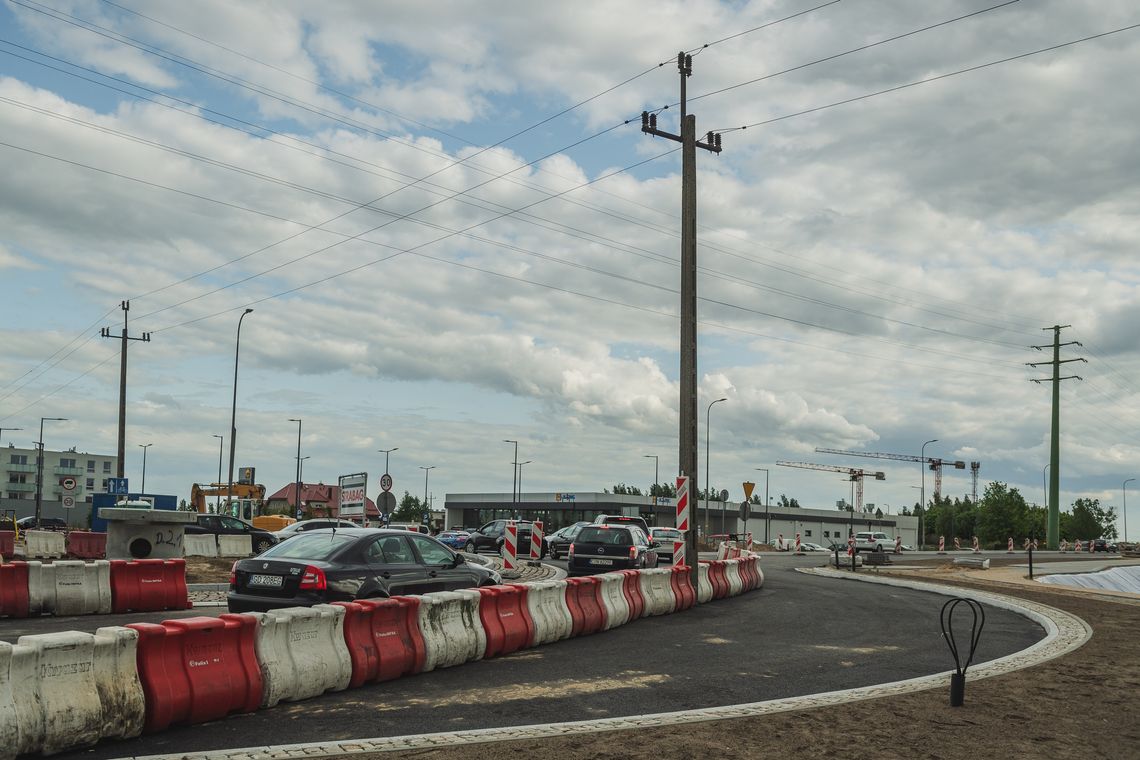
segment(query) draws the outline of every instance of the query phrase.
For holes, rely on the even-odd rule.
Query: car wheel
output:
[[[264,538],[257,540],[255,546],[255,550],[257,554],[261,554],[270,548],[273,544],[269,539]]]
[[[477,548],[474,542],[468,541],[465,547],[465,552],[472,554],[477,554]]]
[[[559,559],[559,555],[556,549],[552,548],[551,549],[549,555],[552,560],[557,560]]]
[[[882,545],[877,545],[876,547],[876,551],[880,553],[884,552],[883,551],[883,549]]]

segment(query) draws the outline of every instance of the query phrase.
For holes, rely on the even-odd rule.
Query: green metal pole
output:
[[[1052,397],[1052,408],[1049,499],[1046,543],[1050,550],[1057,550],[1059,546],[1059,421],[1060,401],[1059,397],[1060,379],[1060,326],[1054,326]]]

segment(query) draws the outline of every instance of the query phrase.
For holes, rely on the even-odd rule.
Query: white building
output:
[[[45,450],[43,462],[41,513],[45,516],[62,517],[77,525],[85,524],[91,508],[77,509],[74,521],[64,510],[61,500],[62,491],[61,480],[65,477],[74,477],[77,485],[74,495],[77,505],[91,503],[92,494],[107,492],[107,478],[115,477],[117,456],[79,452],[74,447],[65,451]],[[33,448],[21,448],[9,443],[6,448],[0,449],[0,510],[13,510],[17,517],[34,515],[35,507],[37,450]]]

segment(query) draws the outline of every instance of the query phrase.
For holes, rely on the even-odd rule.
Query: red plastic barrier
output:
[[[725,572],[725,565],[723,560],[715,560],[707,563],[709,566],[709,579],[713,592],[712,599],[719,599],[724,598],[729,595],[730,587]]]
[[[6,531],[0,530],[0,556],[5,560],[10,561],[15,555],[14,551],[15,547],[15,531]]]
[[[671,568],[671,585],[675,600],[675,611],[680,611],[688,609],[696,603],[696,594],[691,582],[689,566],[679,565]]]
[[[757,565],[759,557],[755,556],[750,556],[740,564],[745,571],[747,579],[747,583],[744,590],[748,591],[753,590],[759,587],[761,582]]]
[[[631,622],[643,616],[645,611],[645,601],[641,591],[638,571],[634,570],[618,571],[624,576],[623,587],[623,592],[630,610],[630,614],[629,621]]]
[[[418,624],[419,597],[398,596],[386,599],[367,599],[344,603],[333,603],[345,608],[344,636],[352,663],[352,676],[350,687],[358,687],[367,682],[392,680],[406,674],[418,673],[423,667],[426,654],[426,649]]]
[[[753,566],[753,559],[750,557],[744,557],[742,556],[738,563],[738,570],[742,585],[741,592],[746,592],[754,588],[754,578],[752,570]]]
[[[69,532],[66,538],[67,551],[70,556],[81,559],[104,559],[106,552],[107,533],[73,530]]]
[[[110,565],[110,576],[113,612],[178,610],[191,608],[185,576],[185,559],[152,559],[148,560],[111,560]]]
[[[25,618],[29,616],[30,604],[28,576],[28,567],[26,562],[12,562],[12,563],[0,565],[0,617],[7,616],[15,618]]]
[[[599,580],[591,576],[567,578],[567,602],[574,620],[571,636],[585,635],[594,633],[604,628],[606,618],[604,605],[600,597],[601,589]],[[575,617],[575,606],[579,612]]]
[[[260,704],[262,696],[262,677],[255,654],[256,618],[248,615],[226,614],[219,618],[196,617],[164,621],[160,624],[137,623],[126,626],[138,631],[137,667],[145,698],[146,716],[144,732],[161,731],[172,724],[195,724],[217,719],[235,712],[254,712]]]
[[[491,657],[507,654],[529,646],[534,636],[534,623],[530,616],[526,601],[526,587],[517,584],[478,588],[480,595],[480,618],[486,634],[487,642],[484,657]]]

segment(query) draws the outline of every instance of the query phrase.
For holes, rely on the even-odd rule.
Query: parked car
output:
[[[291,524],[279,530],[273,532],[279,542],[288,539],[307,531],[328,528],[334,528],[359,527],[356,523],[346,520],[334,518],[315,518],[307,520],[302,520]]]
[[[427,526],[420,523],[390,523],[383,527],[390,529],[398,529],[421,533],[422,534],[428,534],[429,530]]]
[[[801,541],[801,550],[807,552],[825,552],[829,550],[818,544],[810,542],[805,542]]]
[[[463,549],[465,546],[470,534],[466,531],[452,530],[440,532],[436,537],[439,542],[453,549]]]
[[[196,523],[186,524],[185,529],[185,534],[242,535],[250,535],[253,552],[259,554],[280,542],[274,533],[255,527],[246,521],[228,515],[210,514],[198,514]]]
[[[594,524],[583,527],[568,550],[567,567],[569,576],[586,575],[622,569],[640,569],[657,567],[658,558],[656,551],[658,543],[650,540],[645,532],[636,526]]]
[[[463,557],[430,537],[404,530],[368,528],[323,529],[305,533],[273,547],[258,557],[238,560],[232,567],[227,603],[231,612],[265,611],[270,609],[367,598],[377,598],[501,584],[501,576],[493,570],[465,562]]]
[[[874,532],[866,531],[855,533],[855,550],[857,554],[860,551],[875,551],[879,552],[888,551],[893,551],[895,544],[895,539],[883,532]]]
[[[625,525],[632,525],[641,529],[647,537],[650,531],[649,527],[644,519],[640,517],[633,517],[621,515],[607,515],[604,514],[595,516],[594,524]]]
[[[496,553],[501,553],[504,542],[508,520],[504,519],[490,521],[469,534],[464,550],[469,553],[478,553],[482,551],[492,551]],[[517,529],[517,538],[516,549],[519,556],[529,553],[532,529],[532,523],[528,521],[515,521]]]
[[[649,529],[649,538],[658,543],[657,554],[659,561],[664,561],[669,563],[673,562],[675,541],[684,541],[684,534],[675,528],[661,527],[654,527]]]
[[[1093,541],[1092,552],[1116,552],[1118,549],[1117,543],[1104,538],[1098,538]]]
[[[41,516],[38,522],[36,516],[29,516],[16,520],[16,526],[20,532],[28,530],[67,531],[69,527],[66,521],[62,518]]]
[[[565,555],[574,539],[582,528],[593,523],[582,521],[561,528],[548,536],[544,536],[544,550],[551,558],[556,560]]]

